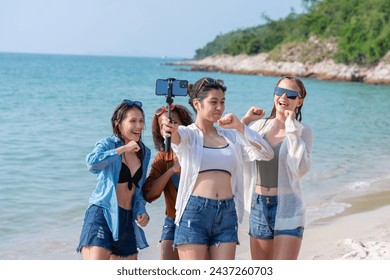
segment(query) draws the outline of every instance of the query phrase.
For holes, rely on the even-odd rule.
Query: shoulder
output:
[[[303,123],[301,123],[302,125],[302,131],[304,134],[308,134],[311,135],[312,138],[313,131],[311,126]]]
[[[261,119],[259,120],[258,120],[249,126],[251,129],[259,132],[259,131],[264,129],[265,125],[266,121],[268,126],[270,124],[273,122],[273,119],[268,119],[268,122],[267,119]]]
[[[302,126],[303,124],[304,129],[312,130],[311,126],[307,124],[301,122]]]
[[[180,125],[178,128],[178,131],[181,137],[188,135],[186,136],[190,137],[194,137],[195,135],[199,135],[201,132],[199,128],[193,123],[187,126]]]
[[[151,152],[150,148],[149,148],[141,141],[140,140],[141,147],[145,152],[147,154],[151,154]]]
[[[184,131],[195,131],[200,129],[193,123],[187,126],[181,125],[179,125],[178,129]]]
[[[223,135],[229,138],[234,139],[239,132],[235,129],[230,129],[222,128],[218,126],[215,127],[218,133]]]
[[[120,138],[114,135],[112,136],[111,136],[101,139],[96,142],[96,145],[113,146],[119,145],[121,142]]]
[[[168,154],[164,151],[161,151],[157,152],[157,153],[154,158],[154,161],[158,161],[163,160],[166,158],[166,154]]]

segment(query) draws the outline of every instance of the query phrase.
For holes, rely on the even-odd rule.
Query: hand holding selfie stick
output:
[[[167,110],[168,116],[170,123],[172,123],[171,108],[173,101],[173,97],[178,96],[187,96],[188,81],[184,80],[177,80],[174,78],[169,78],[167,79],[158,79],[156,82],[156,95],[162,95],[166,96]],[[171,137],[165,137],[165,151],[169,153],[171,146]]]

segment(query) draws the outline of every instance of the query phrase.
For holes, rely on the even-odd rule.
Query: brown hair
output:
[[[286,79],[294,82],[299,88],[299,96],[302,100],[303,99],[305,98],[307,93],[305,87],[303,83],[299,78],[291,76],[284,76],[277,82],[276,86],[278,86],[282,80]],[[303,106],[303,103],[302,105],[298,107],[295,109],[296,119],[300,122],[302,119],[302,114],[301,110]],[[276,114],[276,109],[274,104],[270,115],[266,118],[266,122],[269,120],[267,119],[271,119],[275,118]]]
[[[158,124],[158,119],[160,115],[154,114],[152,122],[152,132],[153,140],[156,150],[161,151],[165,151],[165,142],[163,137],[161,136],[159,122]],[[176,104],[173,111],[176,112],[182,124],[182,125],[187,126],[193,123],[192,115],[188,109],[185,106]],[[159,107],[157,110],[160,109]]]

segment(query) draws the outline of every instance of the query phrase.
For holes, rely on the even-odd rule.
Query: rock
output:
[[[348,65],[336,63],[332,60],[328,59],[315,63],[304,63],[296,61],[276,61],[270,60],[267,53],[261,53],[253,56],[243,55],[231,56],[227,54],[203,58],[205,59],[168,63],[171,65],[183,65],[192,66],[191,71],[201,71],[220,72],[244,74],[256,75],[277,76],[290,75],[303,77],[307,77],[325,80],[350,81],[361,82],[373,84],[385,84],[390,85],[390,64],[387,57],[390,57],[390,51],[379,64],[372,66],[360,66],[356,64]]]

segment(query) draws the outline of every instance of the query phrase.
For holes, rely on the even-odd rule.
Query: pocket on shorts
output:
[[[185,209],[186,212],[193,213],[197,213],[201,212],[204,208],[205,207],[204,204],[205,204],[204,202],[199,200],[199,199],[195,197],[191,197]]]
[[[255,193],[253,193],[251,203],[251,211],[253,211],[257,209],[258,207],[258,195]]]

